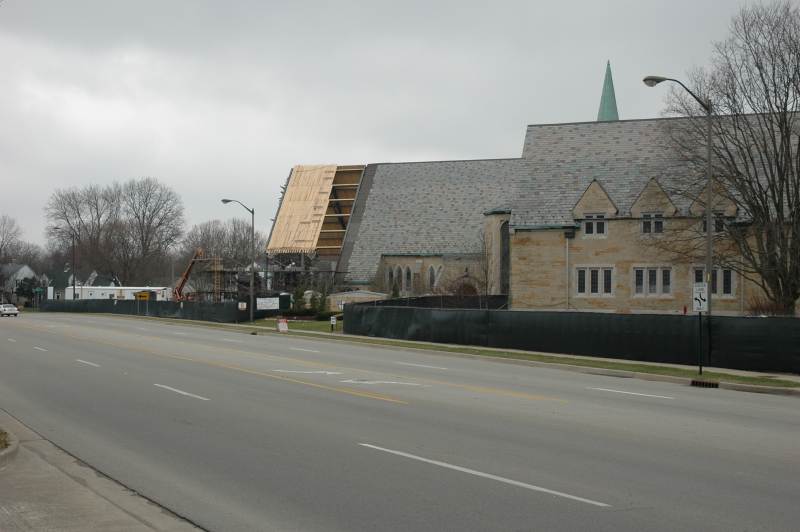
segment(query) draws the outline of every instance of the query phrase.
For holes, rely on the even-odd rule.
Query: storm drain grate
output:
[[[691,382],[691,386],[705,388],[719,388],[719,382],[708,381],[693,379]]]

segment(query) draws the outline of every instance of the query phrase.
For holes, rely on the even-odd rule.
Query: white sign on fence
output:
[[[279,310],[279,298],[274,297],[272,298],[256,298],[256,310]]]
[[[708,287],[707,283],[696,283],[693,288],[693,312],[708,312]]]
[[[243,311],[247,309],[247,303],[245,302],[241,302],[241,300],[238,304],[238,310]]]

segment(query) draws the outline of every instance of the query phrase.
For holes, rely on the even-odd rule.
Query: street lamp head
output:
[[[659,76],[648,76],[643,79],[644,84],[648,86],[649,87],[653,87],[662,82],[667,80],[668,78],[663,77]]]
[[[234,200],[227,199],[223,199],[220,201],[224,204],[227,204],[233,201]]]

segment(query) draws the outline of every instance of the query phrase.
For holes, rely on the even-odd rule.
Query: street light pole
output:
[[[707,290],[707,317],[708,337],[707,360],[710,360],[712,347],[711,332],[711,324],[713,289],[712,285],[713,273],[713,230],[714,232],[712,169],[712,116],[713,108],[710,98],[703,100],[679,80],[658,76],[648,76],[643,79],[644,84],[651,88],[664,81],[670,81],[678,84],[691,95],[706,112],[707,134],[706,204],[705,208],[706,222],[706,242],[705,275]],[[702,363],[698,372],[702,375]]]
[[[254,322],[254,289],[255,265],[256,257],[255,250],[254,227],[254,208],[251,209],[238,200],[228,199],[222,199],[222,204],[227,204],[233,202],[237,203],[247,210],[251,215],[251,250],[250,273],[249,296],[249,311],[250,323]]]
[[[75,241],[75,235],[74,231],[71,232],[72,240],[72,269],[73,301],[76,299],[76,266],[75,262],[76,258]]]

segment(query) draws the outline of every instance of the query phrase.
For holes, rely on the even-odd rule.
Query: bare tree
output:
[[[146,280],[155,273],[152,267],[154,260],[163,258],[178,241],[183,231],[183,206],[180,198],[174,190],[152,178],[146,178],[129,181],[123,185],[121,195],[121,212],[129,225],[128,232],[136,251],[135,281],[141,282]]]
[[[251,244],[251,221],[238,218],[233,218],[224,222],[217,220],[212,220],[193,226],[186,234],[181,245],[181,253],[182,259],[188,260],[197,248],[203,249],[206,257],[221,257],[224,261],[243,266],[248,265],[252,259]],[[255,231],[255,247],[257,256],[266,249],[266,235],[259,231]]]
[[[787,313],[793,313],[800,289],[800,9],[790,2],[744,7],[732,20],[729,39],[715,44],[711,67],[692,72],[691,80],[698,92],[711,101],[716,116],[713,122],[713,171],[716,196],[735,205],[736,215],[726,220],[724,230],[716,237],[714,262],[719,265],[732,268],[759,285],[770,300]],[[706,159],[706,123],[699,105],[682,92],[672,91],[667,114],[692,118],[671,123],[671,137],[678,152],[691,169],[671,192],[685,195],[705,207],[702,197]],[[673,238],[685,246],[686,257],[701,255],[702,224],[678,224],[681,232]]]
[[[7,215],[2,215],[0,218],[0,262],[4,262],[9,259],[11,250],[18,244],[21,233],[21,229],[15,219]]]
[[[71,247],[74,238],[80,265],[84,275],[93,269],[107,273],[115,273],[124,284],[161,281],[167,278],[169,250],[175,246],[183,231],[183,207],[179,196],[171,189],[151,177],[103,187],[92,185],[81,188],[57,190],[52,194],[45,208],[48,225],[47,232],[50,240],[64,252]]]

